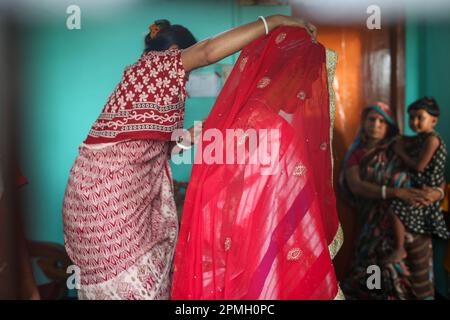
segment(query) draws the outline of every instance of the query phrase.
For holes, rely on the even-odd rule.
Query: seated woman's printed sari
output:
[[[172,294],[172,299],[333,299],[342,297],[336,278],[332,261],[342,242],[342,235],[336,210],[332,178],[331,136],[330,131],[332,121],[329,79],[333,76],[336,56],[311,38],[302,28],[282,27],[255,41],[243,50],[212,111],[203,128],[203,138],[195,157],[227,157],[226,165],[204,159],[202,164],[195,163],[185,202],[180,234],[176,250]],[[219,143],[211,137],[214,132],[225,135],[237,133],[232,140]],[[240,147],[249,148],[239,163],[228,161],[230,156],[238,160]],[[269,155],[256,161],[250,161],[258,155]],[[228,129],[243,129],[240,133]]]
[[[340,189],[344,197],[354,206],[357,216],[357,224],[359,232],[355,241],[355,249],[350,271],[341,286],[347,299],[409,299],[422,298],[430,293],[430,279],[428,274],[430,271],[431,255],[428,249],[430,245],[429,240],[422,236],[408,233],[405,243],[405,248],[409,256],[404,261],[410,272],[410,276],[406,276],[404,269],[400,263],[384,263],[394,249],[394,232],[393,217],[390,208],[390,200],[372,199],[353,196],[349,189],[345,178],[346,170],[354,165],[358,165],[361,179],[380,186],[384,185],[397,188],[409,187],[409,179],[400,160],[394,153],[391,141],[397,130],[389,106],[378,102],[376,105],[370,106],[364,111],[361,123],[363,123],[369,111],[374,110],[383,116],[390,127],[386,139],[373,148],[366,148],[362,131],[360,131],[346,156],[340,178]],[[381,279],[380,288],[368,286],[368,282],[374,284],[369,278],[375,271],[369,266],[379,266],[381,273]]]

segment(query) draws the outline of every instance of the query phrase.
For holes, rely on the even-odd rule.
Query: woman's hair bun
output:
[[[171,27],[171,23],[168,20],[164,19],[159,19],[161,20],[157,20],[153,23],[163,28],[170,27]]]
[[[189,30],[184,27],[180,25],[173,25],[166,19],[155,20],[149,27],[149,32],[145,38],[145,52],[152,51],[162,51],[166,50],[173,45],[177,45],[179,49],[184,49],[196,43],[197,42],[195,38]]]

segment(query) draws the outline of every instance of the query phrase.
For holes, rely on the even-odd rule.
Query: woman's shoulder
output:
[[[144,67],[149,70],[153,69],[152,74],[156,73],[155,72],[169,76],[171,78],[184,77],[186,73],[183,66],[181,58],[181,50],[177,49],[169,49],[171,50],[159,51],[148,51],[143,53],[139,59],[136,64]]]
[[[172,50],[160,51],[149,51],[142,53],[140,57],[132,64],[126,66],[123,72],[125,81],[131,77],[133,84],[136,79],[142,77],[146,85],[152,81],[156,81],[161,78],[164,79],[174,79],[182,82],[186,76],[181,60],[181,51],[177,49],[170,49]]]
[[[360,144],[360,145],[353,150],[351,152],[348,159],[347,164],[347,168],[351,168],[350,167],[359,165],[366,151],[363,145]]]

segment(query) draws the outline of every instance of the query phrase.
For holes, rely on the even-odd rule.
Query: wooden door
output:
[[[338,178],[341,167],[341,163],[356,134],[360,124],[360,115],[363,108],[372,102],[381,101],[388,103],[392,108],[402,132],[403,128],[404,106],[405,61],[404,54],[404,24],[400,21],[380,29],[369,30],[365,24],[355,25],[342,25],[336,26],[319,24],[310,19],[318,28],[318,40],[327,47],[337,52],[338,60],[333,86],[336,94],[336,117],[334,125],[334,137],[333,141],[334,155],[334,183],[337,195],[339,216],[344,232],[344,245],[334,261],[337,275],[339,279],[343,278],[348,270],[351,257],[353,253],[353,243],[357,232],[355,222],[355,213],[340,199],[338,189]],[[293,6],[292,10],[293,16],[308,18],[306,13]]]

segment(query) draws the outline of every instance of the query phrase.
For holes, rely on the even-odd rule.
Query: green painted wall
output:
[[[441,108],[441,115],[436,129],[441,135],[445,141],[447,148],[450,148],[450,67],[449,63],[450,41],[450,19],[437,21],[429,19],[419,21],[411,19],[407,20],[406,35],[406,105],[425,95],[435,97]],[[443,261],[448,243],[448,241],[433,239],[435,281],[438,292],[443,296],[448,297],[448,275],[443,266]],[[450,182],[450,156],[446,163],[446,181]],[[412,134],[412,132],[408,127],[407,134]],[[405,122],[407,125],[408,117],[406,114]]]
[[[450,19],[447,21],[408,21],[407,25],[406,42],[406,105],[421,97],[426,95],[435,97],[441,108],[441,115],[436,130],[441,134],[449,148],[450,146],[450,68],[448,60],[450,49]],[[446,178],[450,182],[450,162],[447,162],[446,171]],[[408,117],[406,113],[405,123],[407,123]],[[412,133],[408,127],[408,134]]]
[[[81,7],[81,30],[67,30],[66,25],[66,8],[64,4],[54,4],[51,12],[35,12],[36,16],[41,15],[46,19],[35,18],[26,20],[21,34],[22,56],[22,102],[24,106],[22,116],[21,166],[30,183],[21,191],[24,198],[27,234],[32,239],[63,243],[61,211],[62,201],[70,169],[77,154],[78,147],[85,138],[90,127],[97,117],[108,97],[120,79],[125,66],[136,61],[143,49],[143,40],[148,27],[154,20],[162,18],[187,26],[199,41],[246,22],[255,20],[259,15],[290,14],[289,6],[240,7],[234,0],[189,0],[173,0],[169,1],[156,0],[130,4],[118,11],[110,11],[98,16],[99,8]],[[189,98],[186,105],[185,127],[191,126],[195,120],[200,120],[207,116],[216,98]],[[189,180],[191,165],[172,165],[174,179]],[[223,63],[235,63],[236,56],[225,58]]]

